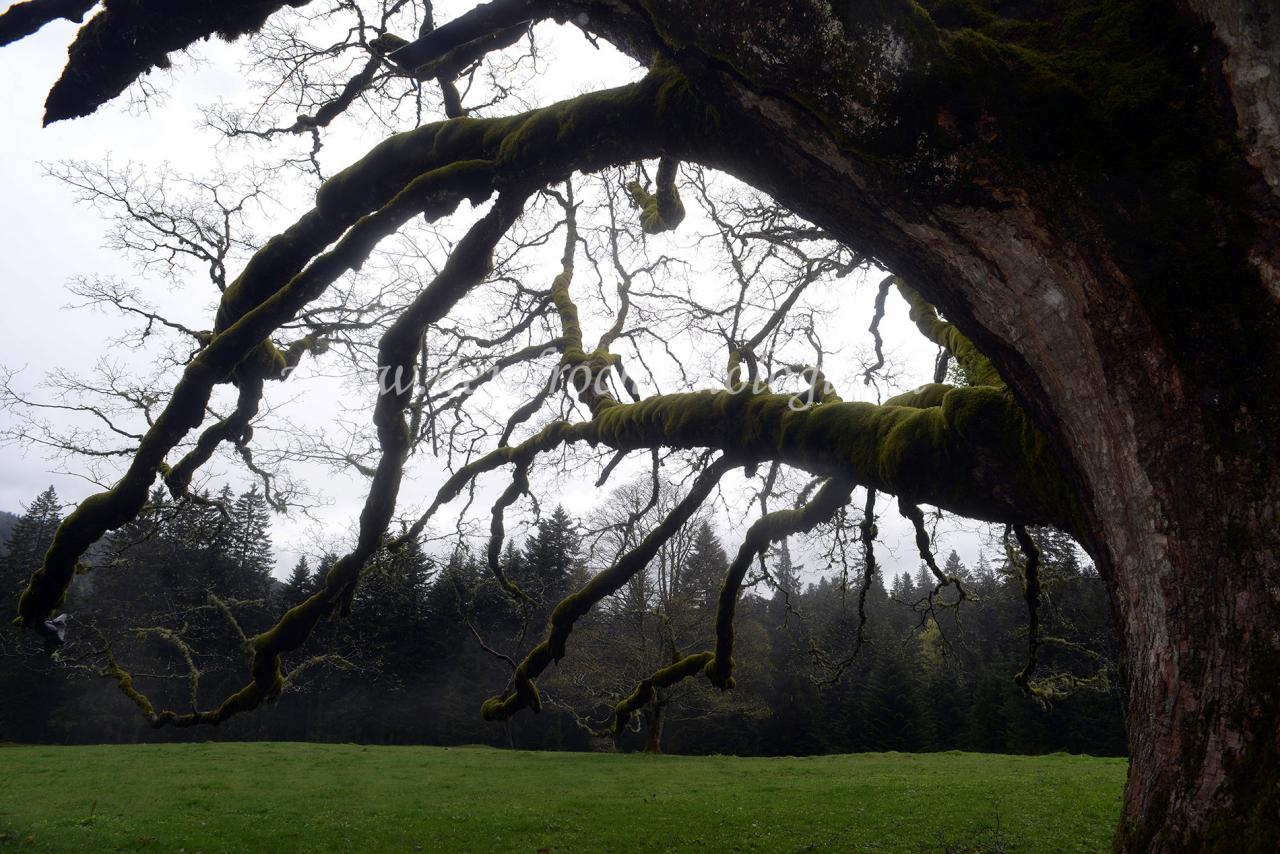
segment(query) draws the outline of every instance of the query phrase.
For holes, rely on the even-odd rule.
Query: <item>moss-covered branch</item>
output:
[[[141,638],[152,636],[164,641],[174,648],[183,659],[187,668],[188,694],[188,701],[191,709],[196,710],[199,706],[199,684],[202,673],[195,662],[193,651],[190,646],[180,634],[169,628],[159,626],[153,627],[134,628],[133,632],[136,637]]]
[[[540,710],[541,702],[534,680],[551,664],[563,658],[569,636],[576,621],[607,596],[616,592],[653,560],[661,547],[676,534],[707,498],[725,474],[742,463],[742,459],[726,455],[707,466],[695,479],[689,491],[664,519],[632,550],[623,555],[615,564],[595,576],[578,591],[564,599],[553,611],[545,639],[531,650],[521,662],[512,677],[512,689],[503,695],[489,698],[482,706],[482,713],[486,720],[506,720],[524,707]]]
[[[574,261],[578,238],[576,213],[571,182],[566,182],[564,206],[566,216],[564,246],[561,262],[561,271],[552,282],[551,298],[560,321],[561,334],[557,341],[562,356],[561,368],[573,370],[587,363],[589,359],[583,351],[583,337],[576,306],[569,292],[574,272]],[[500,558],[505,539],[504,511],[529,490],[528,472],[534,456],[529,455],[515,463],[512,481],[491,507],[490,536],[487,551],[487,560],[490,571],[502,589],[519,600],[527,602],[529,598],[503,571]],[[594,383],[583,383],[583,394],[588,395]],[[533,400],[539,404],[546,398],[539,392]]]
[[[300,647],[321,619],[348,606],[364,566],[381,545],[394,512],[404,466],[411,444],[405,416],[411,388],[380,394],[373,414],[381,453],[360,518],[356,547],[337,561],[326,576],[320,590],[285,613],[275,625],[252,639],[251,681],[213,709],[182,714],[154,710],[149,701],[143,708],[154,725],[190,726],[215,723],[278,698],[285,685],[280,657]],[[477,222],[459,242],[436,278],[411,303],[384,334],[379,343],[379,361],[388,366],[414,366],[426,327],[442,318],[463,296],[489,273],[492,250],[520,212],[531,189],[501,195],[487,215]],[[138,702],[127,673],[114,665],[120,687]]]
[[[247,377],[240,382],[237,404],[232,414],[207,427],[201,434],[194,448],[181,458],[178,463],[163,473],[164,481],[174,498],[180,498],[185,495],[197,470],[206,464],[221,443],[230,441],[238,443],[249,429],[251,421],[257,415],[263,394],[264,384],[261,377]]]
[[[714,657],[713,652],[701,652],[687,656],[660,670],[640,682],[631,694],[618,703],[613,710],[612,734],[616,736],[621,735],[628,725],[633,715],[656,698],[657,689],[673,686],[687,678],[696,676],[709,666]]]
[[[719,595],[716,619],[716,648],[712,660],[707,663],[706,672],[711,682],[723,690],[734,687],[733,671],[734,617],[744,578],[752,563],[763,554],[770,544],[795,534],[810,530],[828,519],[849,501],[855,484],[845,476],[829,479],[810,501],[797,508],[775,511],[760,518],[751,525],[727,573]]]
[[[642,230],[649,234],[657,234],[675,229],[685,218],[686,213],[676,185],[679,162],[671,157],[663,157],[660,161],[655,180],[655,188],[652,194],[638,181],[629,183],[626,188],[632,199],[639,208]]]
[[[792,396],[708,391],[652,397],[635,404],[619,404],[601,413],[588,428],[572,427],[584,438],[621,450],[647,447],[716,448],[758,459],[773,459],[822,475],[845,475],[865,486],[945,508],[967,517],[992,520],[1059,519],[1068,530],[1075,524],[1075,502],[1043,435],[1036,429],[1007,392],[985,387],[946,389],[937,405],[922,408],[854,402],[830,403],[797,409]]]
[[[910,318],[925,337],[942,348],[954,358],[972,385],[1005,388],[1005,383],[988,358],[984,355],[952,324],[942,320],[938,315],[936,309],[914,290],[898,280],[898,289],[910,307]]]
[[[519,445],[500,447],[453,473],[409,533],[419,533],[438,509],[456,497],[479,475],[509,465],[526,466],[538,455],[567,443],[586,442],[625,451],[660,448],[712,449],[754,460],[774,460],[823,476],[847,478],[860,485],[940,507],[967,517],[1000,522],[1052,523],[1068,531],[1079,523],[1076,501],[1044,438],[1006,391],[985,387],[931,386],[899,403],[832,402],[797,407],[794,395],[712,391],[653,396],[634,404],[615,403],[584,423],[554,422]]]

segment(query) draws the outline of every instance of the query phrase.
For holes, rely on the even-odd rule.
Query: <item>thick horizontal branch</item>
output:
[[[82,28],[69,49],[67,66],[47,97],[44,124],[87,115],[124,91],[130,84],[153,69],[169,67],[169,54],[215,34],[229,41],[259,29],[271,15],[285,6],[304,6],[311,0],[193,0],[177,3],[167,0],[135,0],[109,3]]]
[[[97,0],[29,0],[13,4],[0,17],[0,46],[6,45],[33,34],[47,24],[58,19],[80,22],[85,14],[96,4]]]
[[[401,66],[411,71],[441,59],[451,52],[475,42],[492,39],[499,33],[527,23],[547,14],[549,4],[538,0],[493,0],[475,8],[391,53],[389,58]]]
[[[432,505],[408,533],[419,534],[433,515],[478,476],[508,465],[527,466],[534,457],[566,444],[584,442],[624,451],[665,447],[717,450],[747,459],[785,463],[820,476],[837,477],[917,503],[931,504],[969,518],[1006,523],[1051,524],[1070,531],[1078,518],[1076,501],[1042,433],[1033,425],[1007,391],[991,388],[932,385],[882,404],[837,401],[798,407],[795,395],[750,393],[749,389],[695,392],[654,396],[633,404],[614,401],[586,423],[553,422],[519,445],[499,448],[455,471],[437,493]]]
[[[1075,518],[1075,503],[1045,439],[1006,391],[986,387],[929,389],[940,398],[937,405],[922,407],[837,401],[798,409],[792,395],[724,391],[666,395],[607,408],[586,427],[575,426],[568,432],[622,451],[645,447],[710,448],[761,460],[777,460],[819,475],[851,477],[860,485],[944,508],[966,517],[994,521],[1042,521],[1070,529]]]

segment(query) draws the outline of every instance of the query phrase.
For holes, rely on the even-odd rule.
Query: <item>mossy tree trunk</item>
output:
[[[1117,851],[1272,851],[1280,841],[1280,429],[1280,192],[1276,126],[1280,19],[1227,3],[1175,9],[1156,3],[1040,4],[1021,21],[999,19],[979,4],[924,4],[934,15],[894,4],[836,4],[837,22],[818,1],[739,2],[729,17],[709,2],[644,2],[657,43],[671,51],[729,130],[722,144],[694,144],[695,156],[747,179],[905,277],[990,355],[1020,401],[1051,438],[1079,496],[1077,506],[1061,508],[1107,578],[1124,644],[1132,761]]]

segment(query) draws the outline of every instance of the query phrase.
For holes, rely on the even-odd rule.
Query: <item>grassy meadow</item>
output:
[[[633,755],[507,752],[486,748],[388,747],[294,743],[208,743],[181,745],[0,747],[0,851],[63,852],[145,851],[166,852],[404,851],[623,852],[659,851],[1090,852],[1105,851],[1119,808],[1126,760],[1060,755],[1028,757],[969,754],[869,754],[800,758],[664,757]]]

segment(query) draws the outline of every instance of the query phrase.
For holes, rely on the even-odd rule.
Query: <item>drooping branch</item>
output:
[[[656,176],[654,193],[650,193],[638,180],[627,185],[627,189],[636,205],[640,208],[643,232],[650,234],[657,234],[673,230],[684,220],[686,213],[676,185],[679,162],[671,157],[664,157],[660,160]]]
[[[491,509],[490,537],[487,552],[487,563],[491,573],[501,589],[524,605],[530,602],[531,597],[507,576],[502,566],[501,553],[505,538],[504,512],[522,496],[529,491],[528,463],[516,464],[511,482],[495,502]]]
[[[798,508],[775,511],[762,517],[751,525],[739,550],[729,568],[719,596],[716,619],[716,647],[713,659],[706,667],[706,672],[712,683],[724,690],[734,687],[733,673],[734,616],[744,577],[754,561],[761,556],[771,543],[811,529],[828,519],[849,501],[855,485],[848,477],[833,477],[825,483],[812,500]]]
[[[878,532],[875,513],[877,494],[876,489],[868,489],[864,506],[863,517],[859,525],[860,538],[863,548],[864,570],[859,589],[858,606],[858,627],[855,641],[854,654],[858,652],[866,641],[865,631],[867,622],[866,601],[878,568],[875,553],[874,545]]]
[[[360,518],[360,530],[355,548],[336,562],[325,577],[322,589],[284,614],[273,627],[253,638],[252,680],[214,709],[183,714],[156,710],[148,700],[144,706],[126,671],[116,665],[114,674],[122,690],[141,706],[153,725],[189,726],[219,722],[279,697],[285,683],[280,657],[300,647],[320,620],[339,608],[347,608],[365,564],[382,544],[392,518],[410,444],[405,415],[411,388],[380,394],[373,416],[382,453]],[[487,215],[477,222],[457,246],[438,276],[397,319],[379,341],[379,360],[390,366],[414,366],[425,328],[445,315],[463,295],[487,275],[492,250],[522,208],[529,190],[502,194]]]
[[[880,330],[880,324],[884,316],[886,299],[890,288],[897,281],[897,277],[891,275],[882,280],[878,287],[874,305],[874,310],[869,329],[873,337],[876,361],[864,371],[864,383],[870,385],[876,372],[885,366],[885,357],[883,349],[883,340]]]
[[[742,459],[724,455],[709,465],[697,477],[688,492],[664,519],[632,550],[626,553],[610,567],[596,575],[582,588],[562,601],[552,613],[546,637],[526,655],[512,677],[513,688],[504,695],[491,697],[483,704],[482,713],[486,720],[506,720],[523,708],[541,709],[541,701],[534,681],[548,666],[564,658],[568,638],[576,621],[604,598],[618,591],[637,573],[650,563],[663,545],[675,535],[707,498],[725,474],[742,463]]]
[[[1025,526],[1018,525],[1013,528],[1017,540],[1025,558],[1023,589],[1028,615],[1028,656],[1026,665],[1015,677],[1015,683],[1024,691],[1033,696],[1037,696],[1031,681],[1037,668],[1040,643],[1039,610],[1040,600],[1040,580],[1039,575],[1041,552]]]
[[[931,539],[927,530],[923,513],[919,506],[899,498],[899,512],[913,524],[917,549],[921,559],[935,579],[935,584],[928,594],[926,612],[932,614],[935,600],[943,588],[950,586],[956,588],[960,602],[970,598],[962,583],[958,577],[944,573],[938,565],[931,546]]]
[[[139,639],[151,636],[166,642],[175,649],[182,658],[187,668],[188,694],[188,702],[192,710],[198,709],[199,683],[202,674],[194,659],[194,655],[190,646],[180,634],[171,629],[162,626],[137,628],[133,629],[133,634]]]

